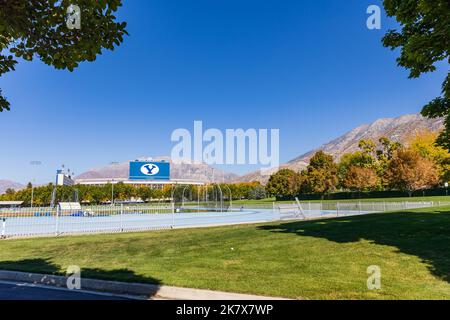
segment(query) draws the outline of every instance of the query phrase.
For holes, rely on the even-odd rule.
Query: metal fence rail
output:
[[[450,203],[440,202],[406,202],[319,202],[315,203],[309,202],[301,202],[297,203],[276,205],[275,209],[278,210],[281,219],[299,218],[304,217],[304,219],[311,219],[325,217],[335,217],[374,213],[392,211],[432,207],[443,206]]]
[[[306,202],[278,204],[272,203],[241,205],[235,205],[226,211],[209,211],[205,207],[201,211],[194,207],[188,207],[185,212],[182,208],[178,208],[172,203],[137,205],[101,206],[83,206],[78,210],[65,210],[47,207],[41,208],[28,208],[0,209],[0,238],[40,236],[57,236],[62,235],[153,230],[158,229],[234,224],[295,219],[304,220],[366,214],[373,213],[450,205],[450,202],[406,202]]]
[[[169,228],[173,227],[173,219],[170,218],[174,211],[172,204],[158,206],[141,206],[137,207],[131,206],[110,206],[84,207],[80,210],[62,210],[58,208],[26,208],[4,209],[0,209],[0,233],[2,238],[30,236],[75,234],[112,232],[133,231]],[[164,220],[158,217],[164,215]]]

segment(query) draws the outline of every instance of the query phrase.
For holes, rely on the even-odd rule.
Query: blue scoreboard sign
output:
[[[130,166],[129,179],[132,180],[170,180],[170,162],[153,162],[133,161],[135,162],[130,162]]]

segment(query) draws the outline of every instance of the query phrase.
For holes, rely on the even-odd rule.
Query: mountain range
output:
[[[404,143],[411,134],[425,130],[434,132],[438,132],[442,130],[444,121],[442,118],[432,119],[425,118],[419,114],[409,114],[394,118],[387,118],[379,119],[372,123],[359,126],[339,137],[317,148],[299,156],[282,165],[281,168],[288,168],[296,171],[300,171],[306,168],[310,159],[317,151],[321,150],[332,155],[337,162],[343,154],[353,152],[358,150],[358,144],[361,139],[369,139],[377,142],[379,138],[386,137],[393,141]],[[252,181],[258,181],[265,184],[270,176],[265,175],[263,177],[258,170],[240,177],[234,180],[235,182]]]
[[[370,139],[377,142],[380,137],[386,137],[392,140],[404,143],[411,134],[425,130],[429,130],[433,132],[440,132],[443,128],[443,119],[430,119],[422,117],[420,114],[410,114],[394,118],[387,118],[379,119],[372,123],[359,126],[339,137],[317,148],[299,156],[282,165],[281,168],[288,168],[297,171],[304,169],[308,164],[310,159],[318,150],[322,150],[327,153],[333,155],[337,162],[344,153],[355,152],[358,148],[358,144],[361,139]],[[261,175],[260,170],[241,176],[218,169],[202,163],[203,164],[172,164],[171,169],[171,179],[185,179],[202,181],[207,182],[213,179],[217,182],[243,182],[258,181],[262,183],[266,183],[269,177],[268,175]],[[128,162],[110,164],[102,167],[90,169],[76,177],[76,179],[117,178],[128,178],[129,166]],[[24,187],[22,184],[0,179],[0,194],[4,192],[7,188],[20,189]],[[169,157],[158,157],[151,159],[157,161],[163,160],[169,161]]]
[[[207,182],[213,180],[219,182],[226,182],[234,180],[238,177],[236,174],[226,172],[203,163],[193,164],[181,163],[183,164],[172,163],[170,168],[171,174],[171,179],[186,179]],[[129,172],[129,162],[122,162],[120,163],[115,163],[102,167],[92,169],[77,176],[75,179],[87,179],[110,178],[128,178]],[[171,159],[167,157],[157,157],[151,159],[154,161],[168,161]],[[150,158],[138,158],[142,160],[146,160]]]
[[[20,190],[21,189],[25,187],[25,186],[19,183],[8,180],[0,180],[0,194],[2,194],[8,189]]]

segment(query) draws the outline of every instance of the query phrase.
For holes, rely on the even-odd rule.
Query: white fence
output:
[[[205,208],[186,207],[179,212],[173,203],[158,204],[107,206],[84,206],[79,210],[66,210],[47,208],[28,208],[0,209],[0,238],[40,236],[54,236],[74,234],[139,231],[162,229],[234,224],[239,223],[248,223],[294,219],[312,219],[345,216],[437,206],[450,205],[450,202],[308,202],[285,204],[266,203],[262,204],[236,205],[226,211],[209,211]]]
[[[280,219],[298,218],[311,219],[325,217],[334,217],[373,213],[404,210],[431,207],[437,206],[450,205],[450,202],[410,202],[404,201],[406,202],[301,202],[297,203],[276,205],[275,208],[280,213]]]
[[[130,231],[134,231],[169,228],[173,227],[173,218],[174,208],[172,204],[156,206],[108,206],[84,207],[80,210],[63,210],[59,208],[26,208],[0,209],[0,233],[2,238],[30,236],[75,234]],[[165,218],[160,219],[161,216]]]

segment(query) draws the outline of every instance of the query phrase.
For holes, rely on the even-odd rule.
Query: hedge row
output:
[[[350,199],[373,198],[387,198],[406,197],[413,196],[411,197],[434,196],[446,196],[446,188],[434,188],[432,189],[418,190],[414,191],[410,194],[405,191],[398,191],[394,190],[388,191],[381,191],[359,192],[340,192],[325,194],[299,194],[297,197],[301,200],[339,200]],[[292,200],[294,199],[288,198],[277,198],[277,200]],[[450,187],[448,192],[450,195]]]

